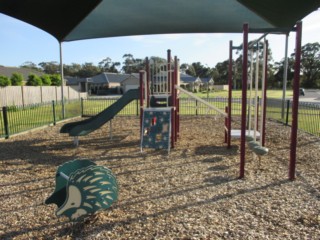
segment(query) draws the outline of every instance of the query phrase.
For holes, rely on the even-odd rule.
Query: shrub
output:
[[[50,86],[51,84],[51,80],[50,76],[45,74],[46,75],[41,76],[42,84],[42,85],[46,86]]]
[[[52,74],[54,75],[49,75],[51,80],[51,85],[54,86],[60,86],[61,84],[61,78],[59,74]]]
[[[13,73],[11,77],[11,82],[12,86],[19,86],[23,85],[23,75],[19,73]]]
[[[42,85],[42,81],[40,77],[34,74],[30,74],[28,77],[26,84],[28,86],[40,86]]]
[[[5,76],[0,76],[0,85],[1,87],[10,86],[11,84],[11,82],[9,78]]]

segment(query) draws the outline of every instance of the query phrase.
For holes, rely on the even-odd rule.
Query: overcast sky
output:
[[[111,58],[114,62],[123,62],[123,55],[130,53],[136,58],[143,58],[153,56],[157,56],[165,58],[167,49],[171,49],[173,56],[178,56],[182,63],[200,62],[213,68],[217,63],[228,59],[228,51],[229,41],[233,40],[235,46],[241,44],[242,38],[242,34],[171,34],[169,35],[156,35],[142,36],[120,37],[89,40],[85,40],[63,43],[63,62],[66,64],[77,63],[81,64],[90,62],[96,65],[102,60],[107,57]],[[19,66],[26,61],[30,61],[36,64],[42,62],[59,61],[59,45],[56,39],[47,33],[30,25],[7,16],[0,14],[0,65],[7,66]],[[320,42],[320,10],[312,13],[303,20],[303,33],[302,44]],[[281,60],[284,56],[284,51],[285,35],[269,35],[268,38],[275,62]],[[291,33],[289,40],[289,54],[294,52],[295,33]],[[253,40],[261,35],[250,34],[248,40]]]

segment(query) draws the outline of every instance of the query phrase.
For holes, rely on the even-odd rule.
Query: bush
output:
[[[23,85],[23,75],[19,73],[13,73],[11,77],[11,82],[12,86],[19,86]]]
[[[40,77],[34,74],[30,74],[28,77],[28,79],[26,83],[27,86],[40,86],[42,85],[42,81]]]
[[[9,78],[5,76],[0,76],[0,87],[10,86],[11,84],[11,82]]]
[[[52,74],[54,75],[50,75],[51,83],[52,86],[61,86],[61,78],[59,74]]]
[[[46,75],[41,76],[42,84],[42,85],[46,86],[50,86],[51,84],[51,80],[50,76],[45,74]]]

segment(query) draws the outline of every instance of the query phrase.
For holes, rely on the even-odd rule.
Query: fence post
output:
[[[7,113],[7,107],[5,107],[7,106],[3,107],[3,118],[4,122],[5,138],[8,139],[9,137],[9,133],[10,135],[9,130],[8,116]]]
[[[198,100],[196,100],[196,115],[198,115]]]
[[[24,94],[24,86],[21,86],[21,91],[22,103],[23,109],[25,107],[25,103]]]
[[[56,125],[56,115],[55,106],[55,102],[56,101],[52,100],[52,104],[53,116],[53,124]]]
[[[139,116],[139,101],[140,100],[136,99],[136,116]]]
[[[84,103],[83,102],[84,100],[81,96],[81,117],[83,117],[84,111]]]
[[[290,100],[287,100],[287,106],[286,119],[286,126],[288,126],[289,115],[290,105]]]

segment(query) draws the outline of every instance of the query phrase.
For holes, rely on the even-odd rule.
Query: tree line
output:
[[[124,54],[122,63],[113,61],[108,57],[99,62],[98,65],[91,63],[77,64],[79,63],[64,64],[63,68],[65,76],[85,78],[94,76],[104,72],[123,73],[137,73],[141,70],[144,70],[146,64],[145,59],[136,58],[131,54]],[[316,88],[320,87],[320,45],[318,41],[314,43],[308,43],[302,46],[301,65],[301,86],[307,88]],[[199,62],[187,63],[182,63],[180,66],[181,71],[195,77],[206,78],[213,78],[215,84],[227,84],[228,80],[228,71],[229,59],[218,63],[214,67],[210,67]],[[273,61],[271,49],[268,49],[268,88],[282,88],[284,72],[284,66],[285,58],[278,62]],[[51,84],[60,84],[56,79],[52,79],[52,76],[56,76],[60,71],[60,67],[58,62],[53,61],[51,62],[42,62],[37,65],[31,62],[25,62],[20,67],[32,69],[42,72],[51,79]],[[242,57],[241,50],[233,61],[233,76],[236,89],[241,87]],[[294,67],[294,52],[288,57],[287,82],[287,86],[291,88],[293,79]],[[149,58],[150,62],[155,63],[165,63],[166,59],[154,56]],[[49,78],[41,76],[43,86],[48,84]],[[262,59],[262,47],[260,47],[258,57]],[[31,80],[26,82],[30,84],[39,81]],[[255,56],[252,60],[255,64],[257,60]],[[1,87],[1,79],[0,84]]]

